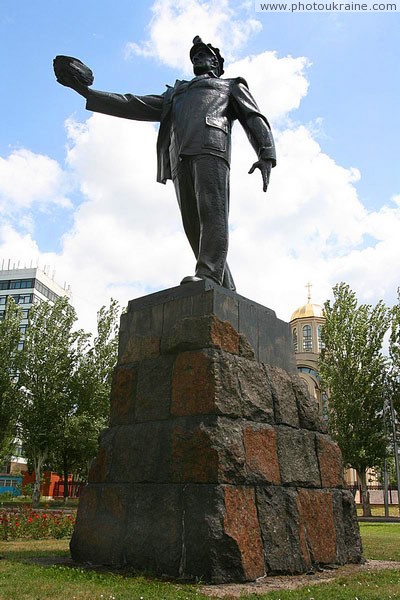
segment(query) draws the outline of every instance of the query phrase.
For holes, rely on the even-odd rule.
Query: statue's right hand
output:
[[[93,74],[90,68],[88,67],[78,59],[68,56],[58,55],[53,62],[53,66],[57,81],[61,84],[74,90],[83,96],[87,97],[88,93],[88,86],[92,85],[94,80]]]
[[[78,82],[74,77],[68,75],[64,75],[61,77],[57,77],[57,82],[64,86],[72,89],[81,95],[87,97],[88,90],[88,86],[86,86]]]

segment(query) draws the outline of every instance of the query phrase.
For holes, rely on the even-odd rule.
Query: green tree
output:
[[[81,407],[87,410],[90,414],[103,416],[107,422],[109,414],[109,403],[112,375],[117,360],[120,307],[116,300],[111,299],[109,307],[103,306],[97,314],[97,334],[88,350],[82,357],[77,374],[77,384]]]
[[[64,412],[59,417],[60,428],[57,446],[52,457],[54,469],[63,474],[64,484],[64,501],[68,496],[68,488],[67,481],[69,473],[74,472],[86,479],[89,464],[96,454],[98,446],[98,437],[101,431],[107,426],[109,415],[109,402],[112,373],[117,360],[118,338],[119,306],[117,301],[111,299],[109,307],[103,306],[99,311],[97,317],[97,334],[92,343],[88,336],[81,338],[77,361],[74,372],[71,377],[71,394],[69,398],[69,405],[64,405]]]
[[[21,337],[21,332],[20,328],[22,315],[20,309],[15,303],[13,299],[9,297],[6,303],[3,317],[0,321],[0,458],[4,459],[10,452],[11,446],[16,434],[16,424],[18,416],[18,379],[17,374],[20,367],[20,354],[18,347]]]
[[[356,469],[361,482],[363,511],[364,516],[370,515],[369,496],[367,488],[367,469],[381,465],[387,453],[387,434],[382,416],[385,387],[385,370],[387,361],[382,352],[383,338],[389,326],[389,311],[380,300],[374,308],[370,305],[358,305],[356,295],[344,282],[333,287],[334,302],[327,301],[324,306],[326,320],[323,328],[322,339],[325,347],[321,353],[320,368],[322,383],[329,392],[329,429],[342,451],[345,464]]]
[[[60,430],[60,416],[71,402],[71,377],[75,370],[77,361],[77,350],[82,332],[72,331],[76,320],[76,313],[66,297],[58,298],[54,305],[47,302],[42,302],[32,307],[26,332],[24,348],[21,353],[23,361],[19,377],[21,401],[21,409],[18,423],[19,437],[23,444],[25,454],[35,470],[35,481],[33,486],[32,501],[35,507],[39,504],[42,469],[59,442]]]

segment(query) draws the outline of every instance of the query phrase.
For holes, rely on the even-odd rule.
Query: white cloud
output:
[[[305,70],[310,64],[304,56],[295,58],[290,56],[279,58],[275,52],[267,51],[257,55],[249,56],[228,65],[225,77],[244,77],[262,112],[266,114],[272,122],[285,116],[291,111],[298,108],[303,97],[307,94],[308,84],[305,74]]]
[[[2,223],[0,226],[0,255],[2,268],[7,268],[9,259],[13,266],[14,262],[17,265],[19,261],[21,267],[28,266],[32,263],[35,264],[39,258],[40,252],[36,242],[34,241],[29,233],[25,234],[19,234],[9,223]]]
[[[239,49],[243,48],[250,36],[262,29],[261,23],[251,15],[254,11],[253,6],[249,7],[244,3],[225,0],[212,0],[200,2],[196,0],[156,0],[152,8],[153,16],[149,25],[149,39],[141,43],[129,42],[126,46],[127,55],[131,54],[137,54],[158,59],[164,64],[177,69],[188,74],[192,71],[188,53],[195,35],[200,35],[204,41],[222,49],[224,58],[232,58]]]
[[[21,148],[12,152],[7,158],[0,157],[0,207],[3,214],[14,214],[36,205],[43,209],[49,205],[56,205],[67,209],[72,205],[66,196],[66,179],[62,169],[56,161],[46,156],[34,153],[27,149]]]
[[[361,174],[355,169],[345,169],[324,153],[309,131],[304,126],[288,129],[277,134],[278,167],[272,171],[270,187],[266,195],[261,190],[261,177],[259,173],[248,176],[246,172],[255,157],[239,127],[233,151],[235,158],[232,165],[231,237],[230,262],[240,293],[275,309],[282,318],[288,319],[295,308],[306,301],[305,283],[310,280],[314,285],[313,301],[322,303],[330,294],[332,286],[339,281],[347,281],[352,285],[363,301],[377,300],[382,297],[390,304],[395,301],[400,253],[396,237],[400,224],[400,211],[398,207],[384,206],[378,211],[368,213],[358,196],[355,185]]]

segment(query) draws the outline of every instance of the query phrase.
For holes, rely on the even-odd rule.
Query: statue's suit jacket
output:
[[[260,112],[256,103],[249,91],[244,78],[222,79],[208,74],[196,77],[190,81],[176,81],[173,87],[168,86],[165,94],[140,96],[129,94],[115,94],[88,89],[86,109],[93,111],[135,120],[161,122],[157,142],[157,181],[164,183],[173,177],[181,155],[211,154],[221,157],[230,164],[231,146],[231,129],[234,119],[239,120],[259,158],[271,160],[274,166],[276,162],[274,142],[268,121]]]

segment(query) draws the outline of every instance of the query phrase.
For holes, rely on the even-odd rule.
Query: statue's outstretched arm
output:
[[[94,90],[89,88],[93,83],[94,79],[92,71],[83,63],[78,59],[66,56],[57,56],[53,62],[55,74],[59,83],[74,90],[87,99],[86,108],[89,110],[115,116],[137,120],[146,121],[160,121],[164,99],[162,95],[158,95],[136,96],[132,94],[121,94],[105,92]]]

